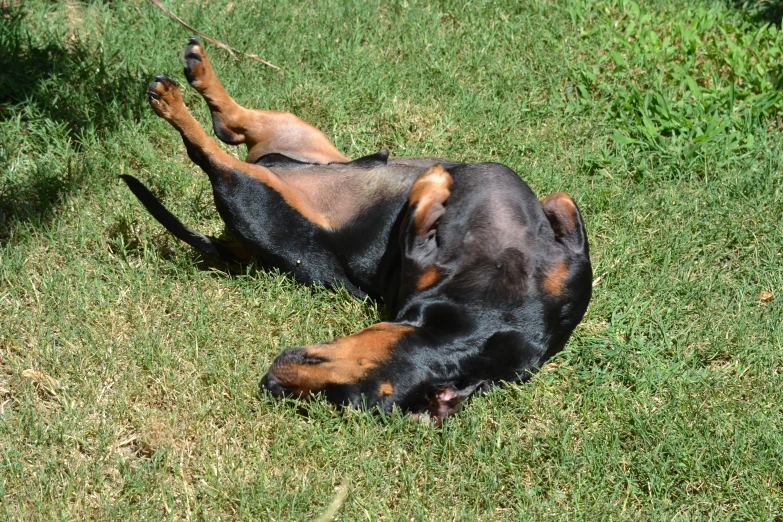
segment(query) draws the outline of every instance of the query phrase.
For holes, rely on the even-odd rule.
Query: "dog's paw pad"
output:
[[[157,75],[149,85],[147,91],[148,100],[151,106],[161,117],[169,117],[174,106],[182,104],[181,94],[175,80],[165,75]]]
[[[160,83],[169,86],[177,87],[177,82],[172,78],[168,76],[162,75],[155,75],[153,83]]]

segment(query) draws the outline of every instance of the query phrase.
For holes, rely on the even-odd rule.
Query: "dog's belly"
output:
[[[325,235],[327,244],[322,245],[325,251],[332,252],[345,273],[332,279],[333,285],[343,283],[349,289],[354,287],[373,297],[383,299],[393,310],[399,284],[400,269],[399,229],[403,212],[406,207],[411,186],[416,178],[434,164],[445,163],[450,166],[457,164],[437,158],[396,158],[373,165],[341,164],[318,165],[308,164],[275,165],[268,167],[289,184],[306,195],[313,207],[328,217],[331,228]]]
[[[388,300],[395,296],[399,275],[399,222],[407,201],[410,188],[416,177],[425,169],[416,165],[383,165],[372,167],[356,167],[348,165],[334,164],[330,165],[312,165],[296,168],[273,168],[274,172],[291,185],[306,194],[314,208],[326,215],[331,225],[330,229],[324,232],[322,249],[331,253],[338,261],[344,272],[345,281],[336,278],[331,282],[339,286],[342,282],[348,288],[354,287],[373,297]]]

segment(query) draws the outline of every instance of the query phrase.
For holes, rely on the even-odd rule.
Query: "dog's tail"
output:
[[[231,262],[246,261],[249,256],[243,246],[237,243],[232,243],[210,236],[205,235],[192,229],[186,225],[164,207],[162,203],[153,195],[147,187],[134,177],[129,175],[120,176],[130,189],[155,219],[159,222],[172,234],[192,247],[205,254],[224,262]]]

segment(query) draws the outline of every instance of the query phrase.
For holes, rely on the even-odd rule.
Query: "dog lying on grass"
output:
[[[210,177],[218,212],[237,242],[230,242],[198,233],[174,217],[135,177],[121,176],[152,215],[174,235],[205,254],[226,262],[256,260],[262,267],[278,267],[305,285],[344,286],[351,294],[383,300],[391,314],[391,319],[329,343],[285,349],[275,360],[259,385],[274,396],[322,394],[331,403],[391,409],[393,405],[440,420],[454,411],[473,393],[497,383],[525,380],[550,357],[560,351],[583,316],[590,300],[592,275],[587,238],[581,214],[571,197],[559,192],[539,201],[529,187],[508,167],[494,163],[464,163],[436,158],[389,158],[387,151],[350,161],[321,132],[291,114],[243,108],[228,95],[217,78],[199,41],[191,37],[184,51],[185,76],[210,107],[215,135],[229,145],[245,144],[248,152],[244,162],[224,152],[190,114],[173,79],[157,75],[147,91],[151,108],[180,133],[190,158]]]

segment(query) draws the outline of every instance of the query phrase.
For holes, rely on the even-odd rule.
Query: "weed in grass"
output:
[[[594,30],[585,32],[581,37],[591,43],[591,51],[597,57],[593,64],[582,63],[570,104],[575,111],[588,98],[598,97],[607,104],[606,123],[616,128],[611,137],[620,147],[628,147],[631,164],[626,166],[637,181],[654,171],[658,175],[699,175],[710,168],[723,168],[726,162],[738,160],[756,150],[755,143],[759,132],[767,132],[762,123],[783,110],[783,34],[775,25],[757,25],[724,8],[685,7],[674,5],[663,11],[644,9],[633,0],[607,3],[591,3],[590,10],[579,11],[579,19],[593,24]],[[604,18],[598,24],[592,17]]]

